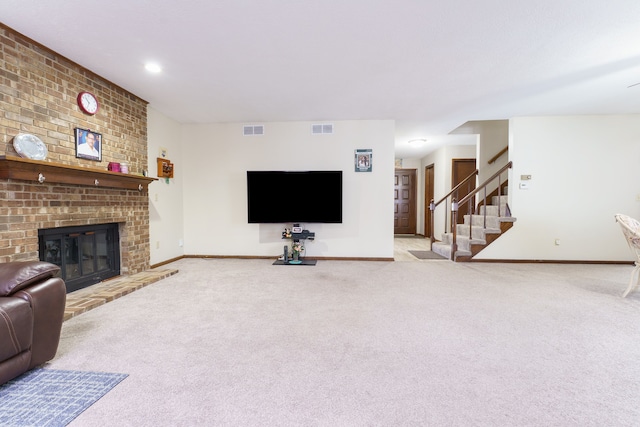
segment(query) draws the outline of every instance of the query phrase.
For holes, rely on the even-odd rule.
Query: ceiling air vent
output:
[[[333,132],[333,124],[313,124],[312,127],[312,134],[332,134]]]
[[[258,135],[263,135],[264,133],[264,125],[247,125],[243,126],[243,135],[245,136]]]

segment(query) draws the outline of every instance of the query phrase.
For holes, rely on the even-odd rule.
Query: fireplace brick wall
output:
[[[108,162],[127,162],[131,173],[140,174],[147,166],[147,102],[40,44],[0,23],[0,156],[17,156],[12,138],[19,133],[29,133],[37,136],[46,144],[49,154],[45,161],[64,165],[106,170]],[[4,200],[0,208],[0,262],[38,259],[38,229],[107,223],[120,223],[122,272],[132,274],[149,268],[150,251],[149,242],[149,205],[147,192],[121,189],[42,183],[0,179],[0,199]],[[75,157],[74,130],[77,127],[102,133],[102,163]],[[76,98],[80,91],[90,91],[96,95],[101,106],[95,116],[86,115],[77,106]]]

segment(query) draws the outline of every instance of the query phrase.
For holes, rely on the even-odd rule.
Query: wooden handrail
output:
[[[483,189],[494,180],[502,173],[508,169],[512,167],[512,162],[510,161],[493,175],[469,193],[458,202],[459,206],[463,205],[476,194]]]
[[[436,207],[450,196],[465,184],[479,173],[479,169],[477,169],[474,171],[467,177],[462,181],[441,199],[432,206]]]
[[[509,147],[507,146],[500,151],[488,161],[488,164],[492,164],[493,163],[501,156],[506,152],[508,151]]]

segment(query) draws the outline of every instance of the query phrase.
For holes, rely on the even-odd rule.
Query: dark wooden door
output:
[[[416,234],[416,169],[395,169],[394,202],[394,234]]]
[[[425,167],[425,192],[424,213],[425,211],[424,219],[425,223],[424,228],[424,233],[425,237],[430,237],[432,232],[432,223],[431,216],[432,214],[429,208],[431,200],[433,200],[434,196],[434,165],[432,164]]]
[[[476,159],[452,159],[452,189],[476,171]],[[476,188],[476,181],[475,176],[459,189],[457,193],[452,196],[459,200],[460,200]],[[466,204],[465,206],[461,206],[458,212],[457,223],[460,224],[464,222],[464,215],[467,214],[468,208]]]

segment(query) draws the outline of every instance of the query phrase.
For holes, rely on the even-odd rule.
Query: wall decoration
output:
[[[80,108],[84,113],[91,115],[95,115],[99,108],[99,104],[97,99],[95,95],[89,92],[83,91],[78,94],[77,101]]]
[[[173,178],[174,174],[174,165],[168,159],[162,158],[157,158],[157,176],[161,178]]]
[[[372,149],[355,149],[355,172],[372,172]]]
[[[76,157],[86,159],[98,161],[102,161],[102,135],[87,129],[75,128]]]

